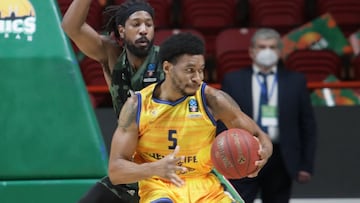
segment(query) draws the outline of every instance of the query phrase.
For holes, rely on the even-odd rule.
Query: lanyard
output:
[[[268,101],[270,101],[270,99],[274,92],[275,86],[277,82],[277,73],[276,75],[275,73],[274,78],[269,94],[268,92]],[[261,92],[265,92],[266,91],[265,87],[266,88],[265,84],[263,83],[267,81],[265,81],[262,83],[259,78],[259,76],[260,75],[256,74],[256,78],[259,85],[261,89]],[[268,78],[263,78],[266,79]]]

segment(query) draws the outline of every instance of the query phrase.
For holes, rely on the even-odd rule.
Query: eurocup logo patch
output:
[[[0,0],[0,38],[11,39],[9,38],[14,38],[18,40],[32,41],[33,39],[32,37],[36,30],[36,16],[35,11],[33,6],[29,0]]]
[[[189,112],[197,112],[199,111],[198,104],[196,100],[197,99],[191,98],[189,101]]]
[[[143,82],[148,83],[153,83],[157,81],[157,77],[154,74],[156,65],[151,63],[149,64],[148,64],[146,72],[144,75],[144,77]]]
[[[147,76],[149,77],[153,76],[155,69],[155,64],[150,63],[149,65],[148,63],[147,70]]]

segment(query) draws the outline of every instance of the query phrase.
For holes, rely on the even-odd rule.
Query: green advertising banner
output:
[[[328,49],[333,51],[340,56],[346,55],[352,53],[352,49],[348,41],[345,37],[341,30],[340,30],[332,16],[328,12],[312,21],[307,23],[285,35],[282,39],[283,43],[282,58],[285,59],[292,52],[296,50],[310,49],[315,50]]]

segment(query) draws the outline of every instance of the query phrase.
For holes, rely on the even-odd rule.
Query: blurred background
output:
[[[76,202],[91,185],[107,173],[107,159],[111,138],[116,125],[116,120],[108,90],[100,64],[84,55],[65,35],[60,26],[62,17],[72,0],[1,0],[0,5],[0,184],[0,203],[31,202]],[[159,44],[170,35],[186,31],[195,33],[202,37],[206,43],[206,82],[219,89],[224,74],[251,65],[248,50],[252,34],[260,27],[274,28],[282,34],[283,50],[282,62],[287,68],[304,73],[308,81],[308,85],[318,124],[318,145],[315,172],[312,182],[303,185],[295,184],[293,201],[360,202],[360,164],[356,158],[360,153],[358,145],[360,139],[360,0],[147,0],[155,8],[155,44]],[[92,0],[87,22],[100,33],[104,33],[103,29],[105,24],[102,13],[106,6],[120,4],[125,0]]]

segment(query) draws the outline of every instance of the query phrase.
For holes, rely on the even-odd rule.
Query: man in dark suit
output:
[[[252,203],[259,193],[263,203],[285,203],[289,202],[293,180],[303,183],[310,181],[313,172],[316,143],[316,124],[308,90],[306,86],[306,80],[303,74],[287,70],[285,68],[278,66],[281,44],[280,36],[274,29],[257,29],[252,39],[249,54],[253,61],[252,67],[244,68],[225,75],[222,85],[222,89],[231,95],[245,113],[254,119],[269,135],[274,145],[273,155],[257,177],[253,178],[245,178],[231,181],[235,188],[247,203]],[[226,128],[219,122],[218,129],[218,133]]]

